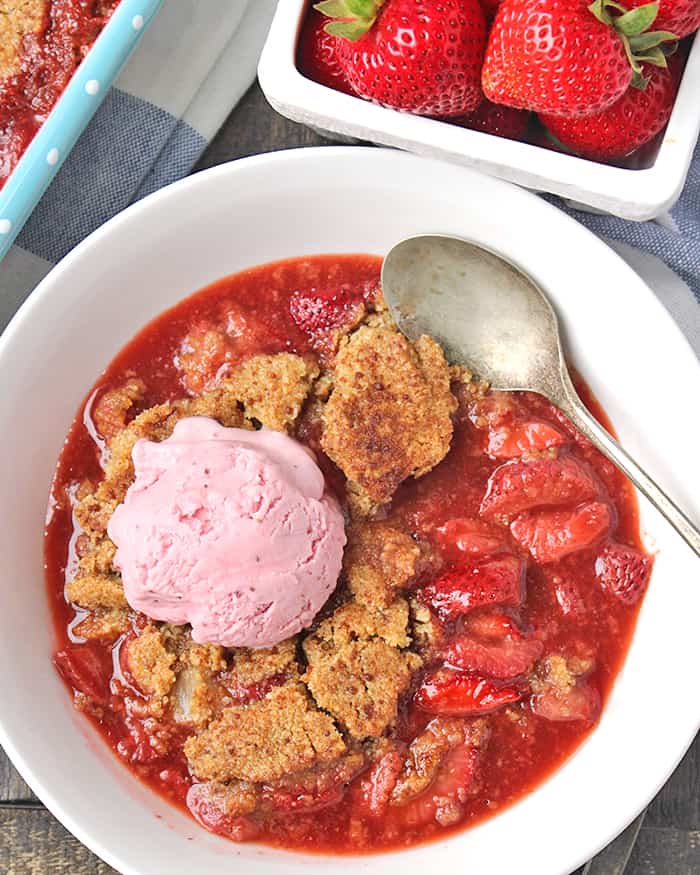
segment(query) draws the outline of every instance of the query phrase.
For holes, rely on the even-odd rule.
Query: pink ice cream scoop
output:
[[[152,618],[176,624],[191,623],[194,641],[227,646],[270,647],[307,627],[336,586],[346,542],[343,517],[337,501],[325,489],[324,478],[310,450],[286,435],[268,430],[254,431],[223,427],[210,418],[192,417],[178,422],[171,437],[159,443],[139,440],[132,452],[136,476],[122,504],[114,511],[107,531],[117,547],[114,563],[121,573],[128,604]]]

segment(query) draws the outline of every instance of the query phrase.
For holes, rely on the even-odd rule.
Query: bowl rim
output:
[[[258,76],[262,90],[275,110],[291,120],[334,134],[394,147],[468,166],[537,191],[545,191],[633,221],[644,221],[654,218],[673,206],[682,192],[700,130],[700,102],[695,98],[700,89],[700,35],[694,39],[671,116],[656,159],[651,167],[638,170],[615,167],[527,143],[519,142],[393,110],[329,88],[305,77],[296,67],[296,45],[307,7],[307,0],[280,0],[258,65]]]
[[[386,149],[347,147],[316,147],[286,150],[238,159],[191,176],[158,191],[120,213],[90,235],[52,270],[19,309],[0,339],[0,363],[14,338],[41,309],[46,299],[58,292],[63,274],[74,268],[86,252],[107,242],[112,234],[135,217],[147,213],[156,206],[222,178],[235,177],[252,169],[275,165],[282,166],[310,161],[314,164],[326,160],[391,160],[413,164],[422,160],[412,155],[400,155]],[[104,846],[65,810],[58,794],[35,776],[29,759],[22,755],[6,730],[3,717],[0,712],[0,741],[14,765],[50,811],[84,844],[100,857],[126,875],[141,875],[136,867],[121,859],[119,853]],[[576,228],[576,232],[620,262],[639,287],[647,290],[650,305],[655,305],[656,315],[675,333],[675,342],[695,359],[692,348],[670,315],[638,275],[601,240],[571,217],[529,192],[517,189],[499,180],[485,178],[471,170],[448,168],[439,161],[430,163],[452,173],[478,176],[483,184],[514,197],[528,199],[560,222]],[[700,724],[699,720],[682,747],[664,767],[663,773],[632,811],[628,810],[619,817],[606,838],[584,855],[567,862],[567,867],[580,865],[626,827],[663,785],[692,742]],[[369,863],[390,855],[381,854],[362,858]],[[329,856],[322,859],[348,862],[346,858]],[[533,792],[549,783],[551,776]],[[695,369],[700,378],[700,361]],[[410,849],[401,852],[400,857],[410,853]],[[301,861],[304,855],[295,855]]]

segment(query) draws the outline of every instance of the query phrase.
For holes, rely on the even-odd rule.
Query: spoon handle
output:
[[[700,530],[689,518],[660,488],[655,482],[608,433],[587,410],[578,395],[566,371],[563,371],[561,391],[551,392],[550,400],[558,406],[584,435],[614,464],[625,474],[677,531],[698,556],[700,556]]]

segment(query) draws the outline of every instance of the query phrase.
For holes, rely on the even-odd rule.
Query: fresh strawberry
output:
[[[436,539],[447,555],[451,558],[459,558],[465,554],[475,557],[492,555],[499,552],[503,549],[503,539],[499,532],[494,532],[489,525],[484,521],[465,518],[454,518],[446,522],[436,530]]]
[[[486,23],[479,0],[325,0],[316,5],[316,9],[335,20],[326,25],[326,31],[337,37],[336,57],[351,87],[358,95],[389,107],[421,115],[451,117],[462,115],[475,109],[481,101],[480,74],[486,42]]]
[[[528,550],[537,563],[555,562],[572,553],[591,546],[605,536],[611,529],[613,522],[613,514],[608,504],[604,502],[591,502],[580,506],[573,510],[552,510],[525,513],[517,517],[510,525],[511,534],[521,546]]]
[[[580,116],[601,112],[618,100],[633,82],[642,83],[641,60],[664,66],[665,62],[661,46],[669,45],[675,36],[664,31],[649,31],[656,13],[656,4],[651,2],[624,15],[619,4],[604,0],[540,0],[502,0],[490,33],[482,74],[482,87],[487,98],[493,102],[537,112],[567,116]]]
[[[103,648],[89,644],[68,645],[65,650],[59,651],[54,657],[54,663],[60,674],[74,690],[84,695],[92,704],[101,705],[107,705],[110,697],[110,680],[113,668],[111,657]]]
[[[426,676],[415,695],[414,701],[422,710],[435,714],[457,716],[475,716],[495,710],[505,705],[519,700],[522,696],[522,690],[519,685],[507,685],[493,681],[478,675],[447,669],[440,669]]]
[[[365,298],[349,287],[343,286],[329,290],[310,292],[295,291],[290,300],[290,312],[295,323],[301,330],[314,337],[325,335],[352,320],[364,303]]]
[[[453,619],[468,612],[477,607],[488,605],[517,605],[521,603],[524,595],[524,566],[519,559],[511,555],[505,555],[485,561],[475,562],[447,571],[436,580],[423,587],[418,594],[419,600],[436,611],[442,620]]]
[[[658,13],[654,21],[654,29],[673,32],[680,40],[700,28],[700,0],[658,0]],[[636,8],[645,4],[649,0],[624,0],[624,6],[628,8]]]
[[[634,548],[616,543],[611,542],[606,544],[596,560],[595,567],[596,576],[602,588],[626,604],[631,605],[636,603],[647,589],[652,567],[652,559]]]
[[[314,9],[310,9],[302,28],[297,51],[297,65],[300,72],[310,79],[335,90],[349,94],[354,93],[336,57],[336,38],[326,32],[325,27],[327,19]]]
[[[608,160],[622,157],[641,147],[655,136],[667,123],[672,110],[680,79],[680,70],[675,58],[670,58],[668,68],[650,68],[648,82],[644,89],[631,87],[614,104],[603,111],[581,118],[569,118],[553,115],[540,114],[540,119],[554,137],[568,149],[584,157],[597,160]]]
[[[489,479],[486,494],[481,504],[480,513],[485,516],[505,515],[510,516],[540,506],[554,506],[584,501],[596,496],[599,491],[599,485],[593,473],[569,455],[556,459],[541,458],[530,461],[514,461],[503,464],[494,471]]]
[[[541,656],[543,651],[543,645],[541,641],[523,636],[494,638],[480,638],[470,634],[460,634],[453,638],[440,654],[451,667],[501,679],[510,679],[527,673]]]
[[[492,103],[487,100],[483,100],[479,107],[471,113],[463,117],[453,120],[453,123],[463,127],[514,140],[521,140],[528,126],[531,114],[527,111]]]
[[[489,456],[496,459],[518,458],[528,453],[537,453],[564,443],[568,440],[561,432],[548,423],[533,421],[520,421],[505,425],[490,431],[486,451]]]
[[[481,3],[487,22],[492,22],[497,12],[501,2],[501,0],[481,0]]]

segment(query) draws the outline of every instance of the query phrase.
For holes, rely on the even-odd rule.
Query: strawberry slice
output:
[[[297,291],[291,297],[289,306],[292,318],[298,327],[313,338],[324,335],[357,318],[364,303],[373,297],[375,290],[368,287],[360,288],[342,285],[337,288],[312,293]]]
[[[527,673],[541,656],[544,648],[541,641],[524,637],[482,638],[467,634],[461,634],[452,639],[441,654],[447,663],[452,667],[501,679],[510,679]]]
[[[402,771],[404,763],[404,756],[397,747],[388,751],[376,761],[370,769],[367,775],[363,777],[359,783],[359,790],[360,798],[357,807],[364,815],[375,818],[382,817],[386,812],[391,794]]]
[[[645,592],[648,585],[652,567],[652,559],[633,547],[611,542],[606,544],[595,562],[595,568],[596,576],[603,590],[609,593],[627,605],[634,605]]]
[[[524,564],[513,555],[504,555],[486,561],[476,562],[448,571],[436,580],[424,587],[418,594],[419,600],[436,611],[442,620],[448,620],[464,614],[479,606],[500,604],[505,605],[517,605],[522,602],[524,595]]]
[[[500,427],[490,431],[486,451],[489,456],[495,459],[519,458],[527,453],[537,453],[565,443],[567,439],[561,432],[549,424],[544,422],[530,421],[526,422],[522,421]]]
[[[583,721],[588,724],[593,723],[600,713],[601,707],[600,693],[587,681],[579,681],[575,686],[564,694],[559,693],[554,689],[550,689],[533,696],[531,700],[532,711],[537,715],[550,721],[558,722]]]
[[[584,501],[595,497],[600,490],[596,477],[590,470],[571,456],[567,455],[557,459],[540,458],[529,461],[510,461],[500,466],[490,475],[486,494],[481,504],[480,514],[484,516],[506,515],[511,516],[539,506],[555,506]]]
[[[522,688],[517,685],[504,685],[475,674],[447,669],[441,669],[427,675],[415,694],[414,701],[420,708],[429,713],[456,716],[474,716],[490,712],[510,703],[517,701],[522,697]]]
[[[336,761],[327,765],[320,765],[304,771],[285,776],[273,784],[263,785],[260,796],[260,811],[264,813],[312,813],[336,804],[343,799],[348,785],[365,767],[365,758],[363,753],[359,752],[342,757]]]
[[[209,831],[239,842],[254,840],[259,831],[259,827],[251,818],[231,813],[225,786],[211,783],[192,784],[187,794],[186,803],[188,808],[199,824]]]
[[[613,514],[609,504],[602,502],[590,502],[571,511],[566,510],[543,511],[521,514],[511,523],[510,530],[514,538],[532,555],[536,562],[541,563],[555,562],[572,553],[591,546],[607,534],[613,525]]]
[[[110,654],[102,648],[88,644],[69,645],[54,656],[54,664],[63,678],[74,690],[83,694],[91,703],[104,706],[108,704],[110,697],[110,680],[113,668]]]
[[[485,556],[500,552],[503,548],[503,540],[500,532],[495,533],[486,521],[464,518],[453,518],[436,529],[437,539],[441,547],[449,552],[455,552],[458,556],[465,553],[472,556]]]
[[[402,805],[389,807],[386,817],[389,822],[405,828],[416,828],[435,821],[443,826],[448,826],[458,821],[462,815],[462,803],[468,798],[475,781],[480,752],[474,744],[464,743],[449,751],[440,767],[438,775],[430,787],[414,799]]]

